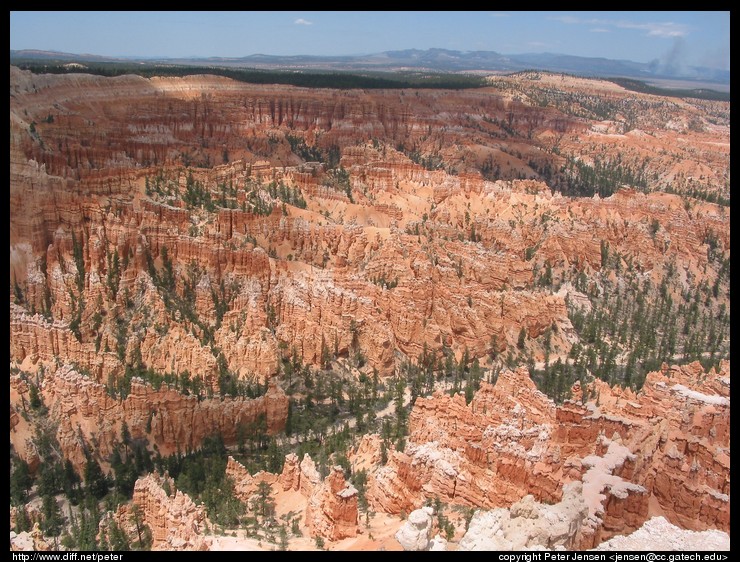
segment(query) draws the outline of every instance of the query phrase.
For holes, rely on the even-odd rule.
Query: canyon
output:
[[[122,467],[140,456],[128,499],[100,519],[97,539],[119,535],[142,544],[140,523],[151,529],[150,549],[193,550],[241,548],[339,549],[594,548],[664,520],[684,531],[729,533],[730,318],[729,103],[634,93],[607,81],[529,72],[489,78],[489,87],[471,90],[316,90],[287,86],[247,84],[216,76],[158,77],[32,74],[10,66],[10,433],[13,467],[23,462],[36,486],[23,491],[35,497],[49,461],[67,463],[88,488],[92,463],[117,483]],[[216,437],[223,443],[223,475],[254,527],[250,532],[219,523],[185,475],[188,461]],[[23,501],[12,510],[11,545],[39,543],[41,530],[15,532]],[[48,528],[47,516],[27,504],[22,513]],[[147,457],[174,472],[145,468]]]

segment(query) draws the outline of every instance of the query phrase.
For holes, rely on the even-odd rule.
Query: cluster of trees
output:
[[[348,72],[303,72],[208,66],[168,66],[140,63],[135,64],[111,62],[85,62],[85,73],[110,77],[131,74],[147,77],[160,76],[181,76],[208,74],[223,76],[239,81],[258,84],[284,84],[309,88],[364,89],[403,89],[407,88],[460,89],[478,88],[487,86],[485,79],[477,76],[448,73],[411,72],[401,73],[379,72],[364,72],[360,74]],[[17,59],[13,62],[21,69],[37,73],[63,74],[73,72],[79,73],[81,69],[65,66],[65,61],[53,62],[30,59]]]
[[[71,303],[71,319],[69,323],[69,328],[73,333],[78,341],[82,341],[81,325],[82,317],[85,308],[84,291],[86,271],[83,251],[84,231],[79,240],[73,230],[71,234],[73,249],[73,257],[76,269],[75,280],[76,294],[72,289],[68,289]]]
[[[444,534],[447,540],[452,540],[455,533],[455,527],[445,514],[446,505],[441,502],[440,498],[436,496],[432,502],[433,513],[437,520],[437,529]]]
[[[165,308],[172,322],[184,322],[201,341],[204,346],[209,346],[217,360],[221,375],[226,369],[226,362],[220,349],[214,344],[213,333],[219,327],[224,314],[238,291],[234,284],[228,285],[222,280],[217,286],[210,288],[216,314],[216,326],[210,326],[195,311],[195,290],[204,272],[192,261],[181,278],[182,294],[178,293],[178,284],[174,265],[166,247],[162,247],[159,255],[162,265],[159,269],[150,251],[146,247],[145,254],[148,272],[157,290],[162,297]],[[168,373],[158,372],[144,365],[140,347],[128,345],[131,334],[139,332],[143,329],[149,329],[144,313],[138,326],[131,325],[132,309],[127,308],[116,320],[115,329],[117,355],[125,367],[123,375],[109,380],[106,388],[111,396],[124,399],[130,392],[132,378],[138,377],[150,383],[157,389],[164,383],[173,386],[185,394],[194,394],[200,396],[203,390],[213,390],[205,387],[202,377],[184,371],[180,373]],[[155,326],[154,330],[166,332],[166,327]]]
[[[140,364],[127,363],[122,376],[116,377],[111,376],[108,381],[106,387],[108,393],[111,397],[124,399],[130,394],[132,378],[139,378],[158,391],[164,384],[186,395],[202,396],[205,390],[203,379],[199,376],[192,376],[188,370],[177,373],[166,372],[162,373]]]
[[[340,166],[336,168],[329,169],[322,183],[326,186],[336,190],[344,192],[351,203],[354,202],[353,198],[349,172],[344,167]]]
[[[682,189],[677,189],[669,184],[662,189],[667,193],[677,193],[684,196],[717,204],[724,207],[730,207],[731,201],[731,197],[725,196],[717,190],[707,185],[696,185],[686,184]]]
[[[261,184],[250,179],[245,186],[246,194],[246,201],[242,205],[242,210],[249,209],[252,213],[260,215],[270,215],[274,209],[274,201],[282,201],[284,214],[287,213],[285,206],[287,204],[304,209],[307,207],[307,203],[301,191],[298,187],[291,187],[287,185],[281,180],[280,182],[272,181],[267,184]]]
[[[255,377],[245,380],[238,377],[227,369],[225,365],[225,361],[222,359],[223,355],[219,355],[219,374],[218,383],[220,396],[226,396],[248,398],[253,399],[264,395],[267,390],[267,382],[262,383]]]
[[[444,160],[438,153],[434,153],[426,155],[422,154],[419,149],[415,148],[413,150],[405,151],[406,156],[415,163],[431,171],[444,169]]]
[[[276,544],[283,550],[287,548],[290,535],[300,536],[299,519],[295,514],[290,513],[280,518],[276,516],[275,502],[270,485],[264,481],[259,483],[256,493],[249,503],[245,503],[236,497],[234,483],[226,474],[229,453],[241,461],[252,461],[245,467],[252,473],[264,470],[280,473],[285,453],[276,449],[269,453],[270,459],[263,463],[259,462],[276,441],[265,434],[264,418],[245,430],[249,434],[241,438],[238,455],[226,448],[220,434],[205,439],[199,450],[182,454],[178,453],[165,457],[158,457],[154,462],[160,472],[167,472],[174,481],[176,488],[186,493],[195,501],[204,505],[209,519],[215,526],[212,532],[222,532],[226,529],[245,529],[248,536]],[[165,491],[170,493],[169,484],[165,484]]]
[[[235,527],[239,525],[241,517],[244,513],[244,506],[235,496],[233,484],[226,476],[226,469],[228,453],[220,434],[206,439],[198,451],[183,455],[176,454],[156,460],[159,470],[166,470],[175,481],[176,487],[191,496],[194,501],[203,503],[212,522],[223,527]]]
[[[169,182],[167,191],[162,191],[158,179],[162,175],[156,177],[151,190],[149,186],[149,178],[146,178],[147,195],[151,195],[152,191],[158,195],[167,197],[174,196],[180,196],[188,209],[202,208],[209,212],[215,212],[218,208],[237,209],[236,199],[237,189],[232,180],[227,184],[223,182],[217,184],[218,198],[214,200],[214,194],[201,181],[194,179],[192,172],[188,171],[185,190],[181,195],[178,182]]]
[[[619,120],[626,114],[631,114],[635,109],[635,100],[619,98],[573,91],[567,91],[551,87],[535,87],[527,89],[527,94],[539,107],[553,106],[565,114],[580,118],[602,121],[607,120]]]
[[[195,180],[191,172],[189,172],[186,178],[186,183],[185,192],[180,196],[188,209],[201,208],[213,213],[216,209],[216,205],[212,197],[211,191],[200,180]]]
[[[287,204],[303,209],[307,208],[307,204],[302,194],[301,190],[297,187],[288,187],[282,180],[279,182],[272,181],[264,188],[273,199],[277,199]]]
[[[244,526],[257,536],[265,525],[273,525],[283,545],[287,544],[288,524],[281,533],[275,522],[274,502],[268,484],[259,488],[255,504],[247,507],[235,497],[233,484],[225,475],[228,452],[220,435],[207,438],[198,451],[164,457],[156,453],[152,458],[146,440],[133,439],[124,421],[121,430],[121,440],[115,444],[110,458],[111,474],[106,477],[98,462],[86,447],[87,460],[81,480],[69,461],[61,461],[55,425],[39,418],[35,440],[43,461],[35,477],[31,475],[28,464],[15,455],[11,455],[10,504],[17,507],[16,532],[30,530],[31,523],[25,505],[34,490],[43,500],[41,529],[47,537],[59,539],[66,548],[89,550],[116,550],[147,549],[151,544],[151,533],[143,523],[137,506],[133,506],[132,521],[136,527],[138,536],[132,541],[114,521],[108,521],[103,533],[99,535],[99,526],[105,511],[115,511],[119,505],[132,499],[134,486],[138,477],[151,472],[156,468],[163,474],[166,470],[175,481],[177,487],[205,505],[211,521],[222,528]],[[284,448],[278,448],[276,438],[267,436],[264,417],[240,429],[239,454],[250,459],[252,473],[260,470],[281,471],[285,453]],[[66,515],[62,514],[57,497],[60,493],[65,496],[71,507]],[[292,532],[299,533],[297,522],[290,521]],[[275,536],[267,536],[269,540],[277,541]]]
[[[289,133],[284,136],[290,147],[292,152],[302,159],[305,162],[317,162],[325,164],[327,169],[332,170],[336,168],[339,164],[341,156],[341,151],[338,145],[334,144],[324,148],[316,144],[309,146],[303,137]]]
[[[592,166],[576,158],[568,157],[566,165],[560,170],[560,174],[553,186],[565,195],[590,197],[597,193],[602,197],[607,197],[615,192],[624,185],[630,186],[646,190],[648,185],[647,161],[643,161],[641,168],[635,168],[622,162],[620,157],[613,159],[607,159],[595,158]]]
[[[127,263],[125,263],[121,266],[120,256],[117,248],[112,252],[106,252],[107,263],[106,286],[111,297],[114,302],[117,296],[120,283],[121,274],[122,270],[126,268]]]
[[[286,134],[285,138],[289,144],[292,152],[306,162],[325,162],[325,155],[321,148],[315,145],[311,146],[307,145],[304,138],[296,135]]]
[[[159,256],[162,264],[162,269],[158,269],[149,248],[145,248],[145,257],[147,265],[147,270],[164,303],[165,309],[174,323],[184,320],[191,328],[195,336],[200,338],[202,345],[213,345],[213,333],[216,328],[208,324],[206,320],[200,317],[195,308],[195,290],[204,272],[193,262],[188,265],[186,275],[182,276],[182,295],[178,292],[176,275],[174,265],[170,257],[168,247],[162,246]],[[227,307],[234,294],[230,291],[227,299],[225,286],[221,294],[212,288],[212,297],[215,305],[222,304]]]
[[[174,179],[165,177],[161,169],[153,178],[145,177],[145,194],[150,197],[156,195],[162,198],[171,198],[180,196],[180,189],[179,182]],[[188,179],[191,189],[195,187],[195,183],[191,174],[189,174]],[[191,198],[194,195],[190,194]]]
[[[436,382],[444,382],[450,395],[463,391],[468,404],[472,399],[474,394],[479,388],[481,382],[484,378],[484,372],[477,357],[471,360],[467,346],[458,361],[451,349],[444,346],[438,350],[430,350],[425,342],[422,352],[416,362],[406,361],[401,364],[400,371],[401,380],[406,382],[411,394],[411,405],[418,396],[428,396],[434,391]]]
[[[267,216],[271,215],[274,209],[274,205],[272,201],[265,196],[263,191],[258,186],[250,190],[248,189],[246,193],[246,200],[243,206],[243,210],[248,210],[254,214],[263,216]]]
[[[376,409],[386,405],[390,399],[386,387],[375,374],[372,378],[363,374],[357,382],[346,376],[342,376],[331,370],[315,370],[307,366],[303,366],[292,376],[293,384],[289,389],[291,399],[286,434],[301,442],[316,440],[322,442],[333,427],[343,418],[355,418],[355,427],[361,430],[368,429],[374,421]]]
[[[489,154],[487,158],[483,162],[480,166],[479,170],[484,179],[492,181],[498,180],[502,178],[501,167],[498,162],[494,162],[493,155]]]
[[[41,498],[42,505],[40,527],[45,536],[51,538],[58,549],[61,544],[70,549],[91,550],[116,550],[147,549],[151,543],[151,536],[138,514],[136,524],[141,533],[138,541],[131,542],[123,531],[114,523],[109,524],[106,532],[99,536],[99,527],[104,511],[115,511],[122,502],[132,499],[134,481],[140,475],[152,470],[153,466],[145,442],[132,440],[125,423],[122,429],[122,443],[116,445],[110,461],[113,472],[107,477],[92,452],[92,444],[83,441],[86,460],[82,474],[77,473],[70,461],[62,458],[56,436],[57,426],[43,412],[43,401],[32,397],[27,415],[34,430],[34,439],[41,461],[35,475],[31,474],[28,464],[11,451],[10,504],[16,508],[16,532],[29,531],[32,523],[24,505],[35,496]],[[63,513],[60,504],[60,495],[66,500],[67,512]]]
[[[47,256],[46,252],[42,252],[39,262],[39,270],[43,277],[43,294],[41,306],[41,313],[47,320],[51,320],[53,315],[52,312],[53,298],[48,280],[48,275]],[[32,313],[35,307],[32,304]]]
[[[700,88],[698,89],[668,89],[650,85],[643,81],[627,78],[618,77],[616,78],[609,78],[609,81],[613,82],[629,90],[644,93],[667,97],[688,98],[692,98],[717,101],[730,101],[730,96],[729,92],[721,92],[709,89]]]
[[[602,247],[602,272],[590,281],[583,273],[575,275],[573,281],[576,288],[589,296],[591,307],[588,311],[569,304],[569,317],[580,339],[571,349],[568,361],[549,364],[549,330],[544,334],[545,368],[534,372],[534,379],[541,390],[557,401],[566,398],[568,390],[575,380],[585,381],[584,377],[594,376],[607,382],[639,390],[648,372],[658,369],[663,362],[685,362],[699,360],[706,368],[729,356],[729,339],[730,319],[724,297],[729,288],[728,282],[729,258],[725,259],[719,250],[713,252],[717,274],[715,282],[711,284],[707,281],[686,285],[680,280],[675,264],[669,262],[664,269],[661,283],[657,285],[640,275],[629,258],[625,259],[603,242]],[[710,253],[713,246],[708,242]]]
[[[203,209],[209,212],[216,212],[219,208],[228,209],[238,209],[238,188],[233,181],[217,183],[215,193],[202,182],[194,178],[191,170],[187,172],[185,190],[181,191],[179,184],[176,180],[165,178],[162,171],[150,179],[147,175],[145,179],[145,190],[147,195],[165,201],[180,199],[184,202],[187,209]],[[264,185],[259,182],[249,179],[244,186],[245,196],[241,204],[241,210],[260,215],[269,215],[273,212],[275,199],[300,208],[306,208],[307,204],[299,188],[287,186],[284,182],[273,181]]]
[[[368,278],[370,281],[379,286],[386,289],[391,289],[395,288],[398,284],[398,278],[396,277],[392,279],[388,280],[385,276],[385,274],[380,274],[380,275]]]

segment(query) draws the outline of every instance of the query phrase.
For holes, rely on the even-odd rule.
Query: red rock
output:
[[[487,508],[508,506],[530,493],[539,501],[560,502],[564,482],[584,479],[584,493],[593,499],[592,522],[578,544],[584,549],[616,534],[637,530],[650,516],[649,500],[652,496],[668,518],[690,529],[729,528],[729,402],[728,397],[729,363],[723,363],[720,372],[704,373],[699,364],[648,374],[643,392],[639,395],[595,381],[600,407],[591,402],[584,406],[571,401],[557,407],[536,389],[524,369],[502,372],[494,386],[483,383],[468,406],[460,394],[454,397],[438,392],[430,398],[417,398],[409,419],[409,435],[405,453],[390,451],[387,465],[371,469],[367,494],[371,508],[389,513],[411,512],[427,499],[438,498],[448,503]],[[615,446],[621,452],[618,459],[611,451]],[[717,389],[718,394],[707,394],[708,389]]]
[[[166,476],[161,478],[155,473],[138,479],[134,488],[133,504],[139,507],[142,520],[151,530],[152,538],[152,550],[208,550],[211,539],[205,536],[206,528],[213,528],[207,518],[204,506],[196,506],[188,495],[175,489],[173,481]],[[167,495],[162,487],[167,480],[172,495]]]
[[[342,467],[336,466],[309,498],[306,514],[306,524],[309,528],[312,536],[320,536],[333,541],[356,536],[359,530],[358,523],[357,497],[358,491],[345,481]]]
[[[227,443],[237,443],[237,426],[255,422],[259,416],[265,416],[268,433],[273,434],[283,429],[287,417],[288,399],[276,385],[271,384],[264,396],[253,400],[240,398],[204,399],[184,395],[163,385],[157,392],[139,379],[132,380],[131,393],[123,400],[112,398],[103,386],[80,374],[70,367],[63,367],[45,376],[41,392],[51,418],[59,422],[57,436],[63,453],[80,472],[85,463],[84,445],[80,438],[81,434],[88,444],[95,442],[94,454],[104,462],[109,458],[115,443],[120,442],[120,427],[125,420],[133,439],[144,438],[156,445],[162,455],[196,449],[205,438],[218,432]],[[23,443],[14,443],[17,449],[23,449]]]

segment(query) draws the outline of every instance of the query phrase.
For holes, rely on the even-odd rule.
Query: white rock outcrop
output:
[[[407,521],[397,532],[395,537],[401,545],[406,551],[424,551],[429,549],[433,510],[431,507],[424,507],[411,512]]]
[[[434,538],[430,541],[428,549],[430,551],[446,551],[448,542],[446,539],[437,534]]]
[[[584,502],[581,482],[572,482],[563,486],[563,500],[556,505],[546,505],[536,502],[533,496],[527,495],[508,509],[500,508],[486,512],[478,511],[472,519],[466,533],[460,542],[458,550],[519,550],[570,549],[576,542],[581,528],[588,515],[588,508]]]
[[[710,530],[700,532],[681,529],[672,524],[663,517],[658,516],[650,519],[638,530],[626,536],[617,536],[600,544],[593,550],[604,551],[622,550],[631,551],[707,551],[730,550],[730,538],[728,534],[722,531]]]

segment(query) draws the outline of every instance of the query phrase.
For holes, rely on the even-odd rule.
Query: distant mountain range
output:
[[[465,72],[512,72],[526,70],[539,70],[595,77],[626,77],[644,80],[661,79],[710,82],[730,85],[730,71],[702,67],[666,65],[656,60],[650,63],[546,53],[530,53],[514,55],[504,55],[491,51],[460,51],[441,49],[388,51],[376,54],[349,56],[310,56],[306,55],[284,56],[257,54],[237,58],[219,57],[168,58],[112,57],[33,50],[10,50],[10,64],[21,61],[90,62],[140,62],[185,65],[260,68],[296,70],[374,71],[390,72],[398,71]]]

